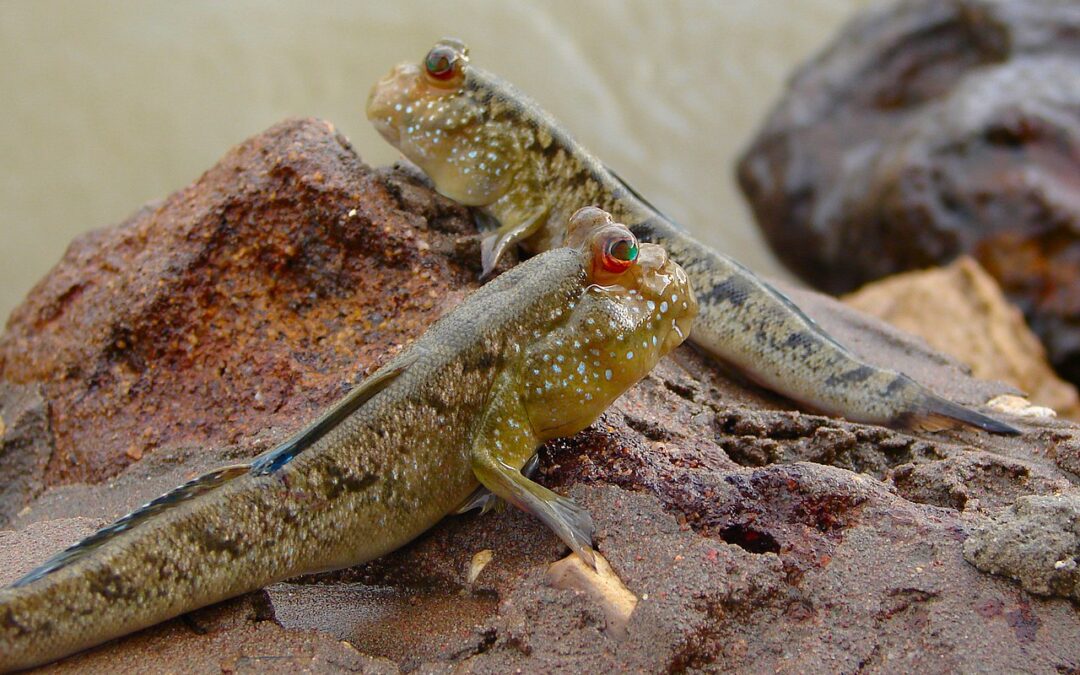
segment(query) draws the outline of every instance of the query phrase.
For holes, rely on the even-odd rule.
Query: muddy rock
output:
[[[1080,495],[1068,494],[1023,497],[990,521],[977,528],[964,544],[964,556],[979,569],[1018,580],[1026,590],[1042,595],[1056,595],[1080,601]]]
[[[844,298],[845,303],[863,312],[880,318],[901,329],[925,339],[930,346],[955,357],[971,368],[974,376],[983,379],[1008,382],[1029,395],[1032,403],[1050,408],[1061,415],[1080,420],[1080,400],[1075,386],[1060,379],[1047,363],[1044,349],[1036,336],[1031,332],[1018,309],[1008,302],[995,282],[972,258],[965,256],[945,267],[899,274],[870,284]]]
[[[381,559],[348,570],[292,579],[71,657],[51,669],[85,672],[143,671],[498,672],[734,670],[803,672],[994,671],[1007,667],[1062,673],[1080,669],[1080,616],[1070,598],[1039,594],[1004,576],[984,572],[964,560],[965,539],[1032,495],[1077,497],[1080,428],[1062,419],[1008,418],[1025,432],[1015,439],[965,431],[914,435],[810,414],[708,362],[686,345],[677,350],[584,432],[542,448],[537,480],[587,506],[596,524],[596,547],[611,567],[601,584],[551,570],[568,551],[538,520],[513,508],[449,517],[413,543]],[[1,339],[3,403],[4,481],[29,486],[4,494],[8,531],[0,532],[0,581],[10,581],[88,532],[201,472],[264,451],[387,358],[475,285],[477,247],[469,216],[400,169],[371,171],[325,122],[287,121],[239,146],[194,184],[122,224],[80,239],[14,315]],[[978,406],[1016,389],[973,377],[963,364],[877,319],[814,292],[790,291],[811,317],[868,360],[902,370],[956,401]],[[131,452],[132,430],[153,431]],[[1003,557],[1023,550],[1006,542]]]
[[[768,240],[785,264],[816,287],[835,293],[851,291],[865,282],[905,270],[940,265],[965,252],[974,255],[1023,311],[1046,347],[1053,365],[1074,383],[1080,382],[1080,197],[1080,4],[1056,0],[903,0],[863,11],[823,52],[796,72],[786,92],[739,163],[739,181]]]
[[[901,464],[892,471],[889,478],[899,494],[912,501],[954,509],[960,511],[971,508],[983,509],[1010,505],[1023,495],[1048,495],[1072,488],[1072,482],[1058,474],[1030,462],[993,453],[972,450],[943,456],[939,461]]]

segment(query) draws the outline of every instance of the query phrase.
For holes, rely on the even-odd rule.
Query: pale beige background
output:
[[[670,215],[759,271],[776,275],[779,269],[762,245],[732,180],[732,161],[754,133],[792,68],[824,45],[841,23],[871,0],[719,0],[703,2],[561,0],[557,2],[468,1],[324,2],[121,0],[104,1],[0,0],[0,321],[58,259],[74,234],[120,221],[145,201],[157,199],[195,179],[232,145],[287,116],[320,116],[335,122],[370,163],[390,163],[396,155],[369,127],[361,112],[370,85],[396,61],[419,60],[437,37],[453,34],[471,44],[473,61],[510,79],[552,111],[583,142]]]

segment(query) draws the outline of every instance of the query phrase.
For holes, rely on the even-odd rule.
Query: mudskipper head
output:
[[[639,243],[626,226],[614,222],[611,216],[597,207],[581,208],[570,220],[566,244],[579,250],[586,273],[587,289],[570,308],[570,318],[527,350],[523,387],[526,408],[534,431],[543,439],[573,434],[591,423],[613,400],[649,372],[661,358],[687,338],[698,307],[686,274],[658,245]]]
[[[431,178],[439,192],[466,205],[483,206],[492,203],[508,190],[522,154],[518,149],[519,133],[506,120],[500,120],[490,87],[485,84],[490,77],[470,67],[467,47],[460,40],[445,38],[435,44],[420,63],[404,63],[397,66],[373,87],[367,103],[367,116],[379,132]]]

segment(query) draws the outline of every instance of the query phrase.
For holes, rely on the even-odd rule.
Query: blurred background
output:
[[[852,13],[872,0],[716,0],[712,2],[468,2],[240,2],[121,0],[79,3],[54,0],[7,0],[0,2],[0,315],[4,319],[79,232],[120,222],[143,203],[161,198],[195,179],[233,145],[289,116],[318,116],[332,121],[370,164],[392,163],[397,154],[370,129],[362,111],[369,87],[397,61],[421,59],[434,40],[446,34],[469,42],[474,62],[508,78],[550,110],[584,143],[662,209],[706,240],[765,274],[787,276],[767,251],[732,180],[734,160],[757,130],[793,68],[821,48]]]

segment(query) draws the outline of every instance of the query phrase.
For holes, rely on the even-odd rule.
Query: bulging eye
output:
[[[602,242],[601,263],[606,271],[617,274],[625,271],[633,265],[638,256],[638,242],[628,231],[605,238]]]
[[[430,76],[438,80],[448,80],[453,77],[455,73],[458,56],[454,49],[448,46],[440,45],[433,48],[428,54],[425,59],[425,69]]]

